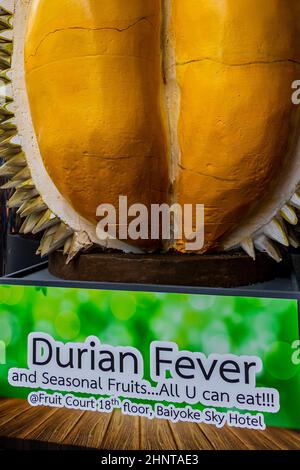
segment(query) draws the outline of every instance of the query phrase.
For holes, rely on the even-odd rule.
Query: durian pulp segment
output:
[[[296,215],[288,202],[293,198],[300,177],[299,120],[299,108],[292,103],[292,83],[300,77],[300,1],[262,0],[225,1],[169,0],[169,41],[173,47],[173,63],[169,72],[172,88],[180,91],[180,112],[176,126],[178,141],[177,176],[174,199],[181,204],[205,203],[205,251],[212,249],[225,250],[241,245],[254,257],[253,240],[262,233],[272,240],[285,246],[289,243],[285,223],[296,224]],[[178,244],[177,248],[184,251],[182,244]]]
[[[165,129],[169,155],[165,154],[165,161],[169,161],[170,203],[204,203],[206,207],[206,244],[204,250],[242,248],[255,259],[255,250],[264,251],[276,261],[281,261],[280,246],[298,246],[297,212],[300,208],[300,192],[298,186],[300,180],[299,111],[291,104],[292,84],[300,75],[300,51],[297,46],[300,33],[300,7],[297,0],[290,0],[288,9],[285,0],[244,0],[238,4],[236,0],[217,2],[210,0],[162,0],[162,64],[161,109],[153,97],[143,110],[148,118],[154,101],[154,110]],[[79,251],[99,242],[95,232],[95,224],[85,212],[86,203],[77,207],[73,197],[72,156],[62,155],[69,178],[61,179],[60,159],[56,160],[59,171],[51,163],[51,157],[45,162],[47,144],[41,158],[40,132],[35,132],[25,81],[24,54],[29,13],[32,6],[46,5],[45,0],[0,0],[1,29],[0,50],[0,81],[7,86],[3,95],[13,96],[14,101],[6,97],[0,111],[0,154],[4,161],[0,174],[11,179],[2,188],[16,190],[9,202],[25,218],[21,229],[24,233],[45,231],[39,251],[43,256],[61,247],[72,257]],[[140,48],[142,33],[148,45],[147,28],[153,24],[152,15],[139,16],[131,24],[120,10],[121,27],[107,24],[100,27],[97,21],[111,15],[114,2],[102,2],[94,25],[71,24],[75,36],[66,41],[56,42],[56,33],[38,37],[38,29],[31,34],[36,35],[39,50],[29,54],[33,69],[46,66],[44,55],[62,53],[68,62],[68,45],[85,29],[108,30],[110,47]],[[116,120],[116,136],[119,126],[130,125],[124,134],[125,145],[139,124],[149,126],[149,120],[134,123],[126,116],[122,125]],[[115,44],[114,33],[138,28],[145,24],[137,36],[128,36],[128,43]],[[121,249],[126,252],[141,252],[138,248],[118,240],[107,240],[104,246]],[[107,160],[115,156],[106,153],[110,145],[118,145],[118,140],[100,127],[104,136],[103,150]],[[95,31],[76,43],[79,55],[93,45]],[[167,191],[161,154],[153,174],[162,175],[163,193]],[[87,22],[82,12],[82,3],[74,1],[76,21]],[[7,12],[13,12],[14,33],[12,67],[9,72],[12,48],[11,35],[11,15]],[[154,135],[147,144],[160,141],[159,128],[150,126]],[[66,28],[64,15],[60,15],[62,25],[53,25],[55,33]],[[136,175],[124,185],[131,191]],[[83,180],[81,195],[91,185]],[[127,179],[123,169],[118,176],[120,182]],[[115,67],[101,68],[103,76]],[[122,191],[116,182],[114,197]],[[105,189],[102,196],[108,202],[109,193]],[[150,8],[160,3],[155,1],[146,3]],[[109,106],[113,106],[113,98],[107,95]],[[182,242],[175,247],[184,252]],[[98,175],[103,163],[100,157]],[[111,116],[106,129],[111,129]],[[136,141],[140,146],[141,138],[135,136]],[[140,5],[139,1],[133,0],[132,5]],[[65,137],[63,129],[58,139]],[[277,41],[278,34],[285,40]],[[58,121],[51,119],[55,128]],[[101,82],[96,84],[101,91]],[[102,185],[99,177],[96,184]],[[114,78],[112,87],[117,86]],[[91,55],[100,53],[94,50]]]
[[[126,195],[129,208],[137,203],[142,204],[150,210],[152,204],[166,203],[168,183],[165,134],[160,95],[161,81],[160,27],[161,23],[160,0],[131,0],[126,5],[118,0],[92,0],[88,2],[59,0],[39,0],[33,4],[28,20],[25,48],[25,76],[32,119],[40,151],[41,162],[58,190],[81,217],[93,225],[97,223],[97,207],[102,203],[109,204],[116,208],[118,217],[119,196]],[[148,250],[161,248],[161,240],[135,240],[134,245]]]
[[[88,221],[78,213],[59,191],[51,179],[43,163],[33,125],[28,99],[25,80],[24,59],[24,48],[29,14],[33,5],[32,0],[22,0],[21,2],[11,1],[11,11],[13,11],[13,53],[10,73],[12,80],[13,109],[18,130],[18,137],[22,150],[26,156],[27,166],[23,169],[23,173],[10,170],[8,174],[5,169],[1,174],[14,179],[6,184],[4,188],[11,186],[17,189],[28,180],[34,182],[34,186],[42,199],[42,204],[35,206],[36,193],[30,199],[18,201],[17,206],[21,208],[21,214],[27,214],[21,230],[26,233],[29,227],[35,235],[45,230],[39,251],[44,256],[66,245],[66,240],[70,241],[68,245],[69,262],[80,250],[88,249],[92,244],[100,244],[96,232],[95,224]],[[140,250],[121,241],[107,239],[102,242],[103,247],[120,249],[125,252],[140,252]],[[33,219],[32,215],[38,213],[35,225],[32,230]],[[53,236],[53,230],[58,231],[58,238]],[[10,150],[6,158],[10,159]],[[67,183],[72,185],[72,180]],[[32,189],[30,183],[28,188]]]

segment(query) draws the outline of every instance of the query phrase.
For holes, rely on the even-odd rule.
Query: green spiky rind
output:
[[[9,70],[1,71],[1,68],[0,70],[0,82],[3,82],[4,85],[7,85],[11,83],[11,79],[9,78],[7,74]]]
[[[5,85],[9,84],[11,81],[7,74],[11,68],[11,64],[13,49],[13,41],[0,35],[0,81]],[[13,101],[12,98],[6,95],[2,95],[0,101],[0,124],[5,123],[14,117],[13,113],[7,109],[7,106]],[[8,12],[8,11],[1,7],[0,8],[0,34],[4,31],[12,28],[10,21],[12,17],[12,13]]]
[[[0,124],[4,123],[8,121],[13,118],[14,118],[14,113],[7,109],[7,106],[13,102],[13,100],[9,97],[5,96],[0,98]]]
[[[0,37],[0,52],[2,56],[10,57],[12,56],[13,48],[13,41],[6,38]]]
[[[22,149],[20,145],[12,143],[13,142],[3,142],[5,143],[0,143],[0,159],[2,159],[6,161],[10,159],[15,155],[22,152]]]
[[[3,18],[8,17],[10,19],[12,18],[13,14],[11,11],[9,11],[2,6],[0,4],[0,17],[5,17]]]
[[[13,102],[13,98],[4,94],[0,98],[0,161],[2,161],[0,168],[0,177],[9,178],[0,188],[4,190],[15,190],[8,200],[7,207],[16,209],[18,214],[23,220],[19,233],[31,233],[36,234],[44,232],[38,252],[44,257],[55,250],[66,246],[66,241],[72,239],[74,231],[57,217],[51,211],[43,201],[42,197],[36,189],[28,166],[26,157],[20,145],[12,142],[12,140],[18,133],[16,125],[12,121],[15,114],[8,109],[8,105]],[[0,83],[4,86],[10,84],[11,80],[8,74],[11,68],[13,49],[13,41],[5,37],[1,36],[1,33],[12,29],[11,21],[13,17],[13,13],[4,8],[0,4]]]
[[[14,15],[10,12],[9,12],[2,7],[0,7],[0,32],[1,32],[13,29],[12,28],[11,20],[13,16]]]
[[[2,72],[11,69],[11,59],[13,51],[13,42],[12,40],[2,36],[0,36],[0,69]],[[13,13],[7,10],[0,6],[0,34],[8,30],[12,30],[12,26],[11,22],[13,15]],[[3,81],[10,81],[6,76]]]
[[[38,249],[37,254],[39,254],[43,257],[48,255],[61,248],[64,247],[66,242],[74,233],[72,229],[62,222],[58,225],[52,226],[45,231],[41,241],[40,246]]]

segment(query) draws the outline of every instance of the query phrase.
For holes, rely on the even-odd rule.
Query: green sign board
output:
[[[300,402],[298,398],[300,389],[298,304],[296,300],[174,293],[139,292],[69,288],[2,285],[0,289],[0,396],[27,399],[32,406],[49,406],[85,409],[108,412],[118,407],[125,413],[178,421],[197,421],[220,426],[226,425],[262,429],[266,426],[278,426],[300,428]]]

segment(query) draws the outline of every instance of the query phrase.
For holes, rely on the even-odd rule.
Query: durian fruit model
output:
[[[118,249],[126,253],[160,252],[163,244],[158,240],[99,240],[96,233],[98,207],[102,202],[118,207],[119,195],[128,196],[128,204],[142,203],[150,208],[153,203],[205,204],[205,242],[200,254],[242,249],[254,259],[257,252],[264,252],[278,262],[282,259],[281,245],[297,247],[297,211],[300,207],[299,110],[292,100],[292,83],[300,77],[300,1],[294,0],[74,0],[1,0],[1,21],[0,60],[3,103],[1,110],[1,176],[8,178],[3,188],[15,190],[8,202],[9,208],[16,208],[23,221],[20,231],[24,233],[43,233],[39,250],[42,256],[62,248],[69,259],[90,246]],[[168,247],[183,253],[184,243],[172,241]]]

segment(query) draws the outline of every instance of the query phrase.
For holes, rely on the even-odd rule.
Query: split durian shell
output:
[[[291,102],[292,83],[300,77],[300,8],[298,0],[222,0],[131,0],[125,6],[122,0],[1,0],[0,78],[5,93],[0,114],[0,153],[3,160],[0,175],[8,178],[3,189],[16,189],[7,205],[17,208],[23,220],[21,233],[44,232],[39,253],[46,255],[59,248],[72,257],[79,251],[96,244],[129,252],[162,248],[162,241],[140,242],[107,239],[100,242],[96,234],[96,209],[102,203],[118,205],[119,195],[127,195],[129,205],[143,202],[149,209],[152,203],[205,204],[205,243],[202,252],[240,247],[254,259],[256,250],[265,252],[278,262],[282,257],[280,246],[298,246],[297,224],[300,205],[300,189],[299,109]],[[184,252],[183,240],[168,245]]]

